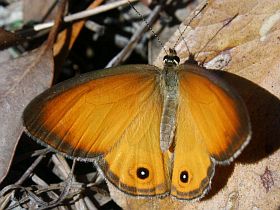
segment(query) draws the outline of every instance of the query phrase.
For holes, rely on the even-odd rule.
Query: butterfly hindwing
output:
[[[103,158],[97,163],[109,181],[119,188],[121,190],[131,195],[140,196],[147,196],[162,195],[169,192],[169,185],[170,179],[168,169],[168,158],[167,154],[163,154],[160,148],[159,138],[161,114],[162,106],[161,108],[162,101],[158,88],[145,104],[140,107],[138,114],[125,130],[125,131],[117,143],[112,150],[105,154]]]
[[[174,159],[172,176],[171,195],[179,199],[184,199],[191,200],[199,197],[204,194],[204,190],[210,185],[210,180],[214,172],[214,166],[207,150],[199,133],[200,132],[196,130],[196,126],[193,124],[193,120],[190,112],[186,104],[179,103],[177,118],[177,122],[175,142]]]

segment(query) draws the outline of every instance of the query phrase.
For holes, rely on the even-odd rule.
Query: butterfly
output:
[[[251,135],[251,126],[249,116],[245,105],[241,98],[232,87],[212,72],[193,63],[180,64],[180,60],[173,48],[164,58],[164,69],[151,65],[129,65],[119,66],[87,73],[60,83],[47,90],[32,100],[23,113],[23,122],[27,133],[34,139],[69,157],[75,158],[79,160],[94,162],[106,179],[120,190],[130,195],[142,197],[170,195],[178,199],[189,200],[202,198],[209,189],[216,165],[232,162],[249,142]]]

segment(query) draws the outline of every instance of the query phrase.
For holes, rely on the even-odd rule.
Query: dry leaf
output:
[[[18,140],[23,130],[21,119],[21,114],[24,108],[30,101],[35,96],[50,86],[52,82],[53,68],[53,58],[51,48],[47,48],[44,46],[41,50],[37,50],[17,59],[11,60],[0,64],[1,69],[0,74],[0,94],[1,98],[0,103],[0,110],[1,114],[0,119],[1,123],[0,134],[1,138],[0,145],[1,154],[0,159],[0,181],[5,177],[12,159]]]
[[[63,13],[66,1],[61,3],[60,12],[58,15],[55,26],[50,33],[48,41],[40,48],[20,58],[8,61],[0,64],[1,69],[0,74],[0,120],[1,124],[0,129],[0,182],[4,179],[8,171],[20,136],[23,130],[21,119],[22,113],[25,107],[33,98],[44,90],[51,86],[53,77],[54,65],[52,47],[57,33],[60,20]]]
[[[179,202],[168,197],[164,199],[136,199],[116,191],[112,194],[115,201],[125,209],[255,209],[278,209],[280,197],[280,133],[279,129],[280,125],[280,61],[279,57],[280,53],[280,15],[279,11],[280,1],[268,0],[264,2],[257,0],[229,0],[217,1],[212,0],[190,24],[184,34],[184,40],[180,41],[176,49],[183,63],[189,56],[185,40],[191,52],[201,62],[205,61],[204,66],[210,68],[223,70],[218,73],[235,87],[243,98],[249,111],[252,124],[253,136],[251,142],[236,161],[228,166],[217,167],[210,192],[201,202]],[[205,1],[196,10],[181,26],[181,31],[185,29],[191,18],[205,5]],[[181,33],[177,31],[165,47],[173,47]],[[267,166],[270,172],[270,178],[263,181],[261,177],[266,170]],[[163,51],[155,62],[156,66],[162,66],[162,60],[164,53]]]
[[[42,22],[43,21],[53,20],[57,11],[58,8],[55,6],[57,2],[56,0],[46,0],[42,1],[34,0],[23,0],[23,19],[24,23],[28,23],[30,21]],[[30,9],[30,5],[32,5],[32,8],[34,8],[34,9]]]

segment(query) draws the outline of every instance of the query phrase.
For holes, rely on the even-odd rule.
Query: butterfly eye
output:
[[[180,175],[180,181],[184,183],[187,183],[189,180],[189,175],[187,171],[182,171]]]
[[[177,56],[165,55],[167,56],[164,56],[163,60],[165,64],[179,65],[180,61],[179,57]]]
[[[180,58],[178,56],[174,56],[174,61],[176,61],[177,65],[180,63]]]
[[[149,177],[149,170],[147,168],[141,167],[137,169],[137,177],[141,179],[145,179]]]

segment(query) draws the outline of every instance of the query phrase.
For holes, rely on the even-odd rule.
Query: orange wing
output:
[[[211,179],[214,173],[214,167],[215,163],[228,163],[234,159],[249,141],[251,133],[250,123],[247,111],[240,97],[224,82],[210,72],[194,66],[189,65],[187,66],[182,66],[179,72],[179,94],[180,92],[178,111],[174,158],[174,166],[172,174],[172,183],[171,194],[180,199],[193,199],[202,197],[209,187]]]
[[[74,78],[54,86],[37,97],[28,105],[24,112],[23,117],[24,124],[29,134],[36,139],[40,140],[41,143],[49,145],[56,150],[72,157],[78,157],[84,159],[89,159],[104,154],[111,150],[116,143],[120,140],[130,125],[136,118],[144,105],[155,93],[159,94],[158,80],[159,70],[155,67],[146,65],[122,66],[90,73],[83,75],[78,78]]]

